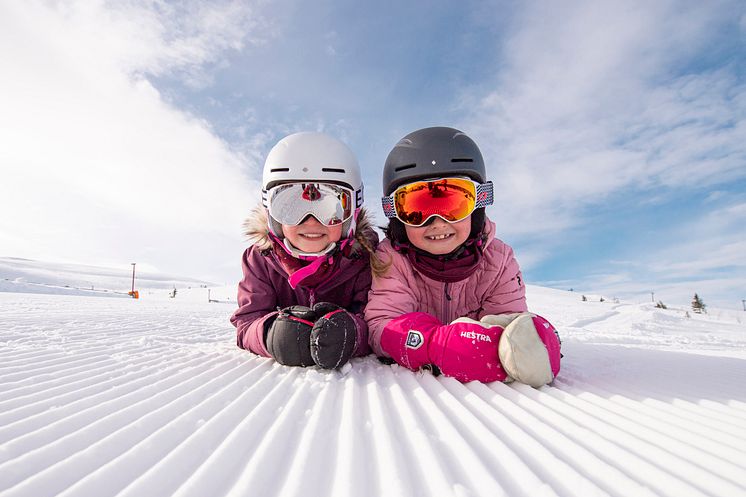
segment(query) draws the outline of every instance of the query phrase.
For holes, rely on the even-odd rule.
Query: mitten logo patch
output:
[[[422,333],[416,330],[409,330],[405,344],[407,348],[417,349],[421,347],[424,342],[424,339]]]

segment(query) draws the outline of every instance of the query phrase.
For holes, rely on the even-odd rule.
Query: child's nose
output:
[[[321,226],[321,223],[313,216],[312,215],[308,215],[305,220],[301,223],[302,225],[311,226]]]

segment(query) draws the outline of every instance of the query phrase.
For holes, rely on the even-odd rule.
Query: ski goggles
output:
[[[330,226],[344,223],[353,216],[353,193],[351,189],[335,184],[315,182],[286,183],[274,187],[265,192],[264,203],[268,210],[270,216],[280,223],[286,225],[299,225],[310,215],[314,217],[323,225]]]
[[[382,198],[383,209],[387,218],[397,218],[405,224],[415,227],[423,226],[432,216],[437,216],[452,224],[468,217],[476,209],[493,204],[493,186],[492,182],[481,184],[467,178],[440,178],[440,179],[417,181],[400,186],[390,195]]]

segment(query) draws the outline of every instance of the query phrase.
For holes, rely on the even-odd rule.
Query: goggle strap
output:
[[[382,198],[381,200],[384,213],[387,218],[395,218],[396,214],[394,204],[394,195],[390,195]]]
[[[476,198],[475,209],[480,208],[486,207],[488,205],[492,205],[494,201],[493,184],[491,181],[489,181],[483,184],[478,184],[476,190]]]
[[[269,191],[262,189],[261,194],[261,198],[263,207],[268,208],[268,192]]]

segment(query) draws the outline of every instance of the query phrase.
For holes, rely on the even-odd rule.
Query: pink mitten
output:
[[[501,366],[498,359],[498,347],[503,327],[497,324],[482,323],[469,318],[464,317],[455,320],[448,325],[439,327],[438,332],[433,335],[429,348],[431,360],[445,375],[453,377],[462,382],[477,381],[483,382],[504,381],[508,376]]]
[[[414,371],[428,364],[435,364],[444,375],[453,377],[462,382],[477,381],[486,382],[509,380],[508,372],[501,367],[498,351],[503,331],[519,314],[492,316],[480,322],[469,318],[459,318],[447,325],[442,325],[434,316],[424,313],[408,313],[390,321],[386,326],[381,337],[381,348],[398,363]]]
[[[441,324],[439,320],[430,314],[419,312],[405,314],[390,321],[385,327],[381,335],[381,348],[393,359],[399,364],[416,371],[421,367],[431,362],[428,350],[428,345],[433,335]]]

